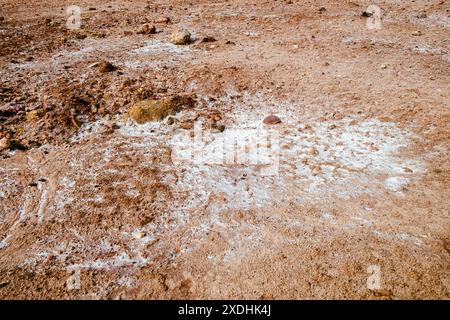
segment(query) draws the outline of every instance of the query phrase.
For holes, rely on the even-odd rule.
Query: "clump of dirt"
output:
[[[180,111],[184,109],[192,108],[194,104],[194,99],[190,97],[185,97],[178,96],[170,98],[159,100],[145,100],[137,102],[128,112],[129,115],[136,123],[141,124],[151,121],[159,121],[165,118],[170,115],[174,115]]]

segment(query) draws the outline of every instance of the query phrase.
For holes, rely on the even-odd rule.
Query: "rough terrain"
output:
[[[0,298],[5,299],[344,299],[449,299],[450,287],[450,2],[441,0],[393,1],[237,1],[176,0],[166,1],[45,1],[1,0],[0,17]],[[277,130],[278,174],[264,175],[260,166],[218,164],[175,160],[185,143],[179,136],[192,137],[196,123],[203,123],[206,145],[214,147],[225,134],[241,141],[246,130]],[[136,124],[128,111],[141,100],[175,99],[183,100],[183,105],[144,124]],[[377,30],[368,29],[364,12],[373,3],[382,9],[382,28]],[[81,30],[68,30],[66,9],[70,4],[81,7]],[[178,46],[170,42],[173,31],[188,29],[193,41]],[[264,117],[274,114],[282,121],[268,129],[262,125]],[[370,286],[376,276],[380,285]]]

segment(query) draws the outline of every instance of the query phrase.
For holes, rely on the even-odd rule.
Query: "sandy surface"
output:
[[[368,30],[363,12],[372,3],[368,1],[93,1],[2,1],[0,12],[0,160],[0,298],[103,299],[163,298],[326,299],[448,299],[450,295],[450,147],[450,3],[446,1],[377,1],[383,15],[381,30]],[[249,131],[276,132],[277,169],[276,174],[264,174],[264,165],[212,164],[209,152],[201,153],[195,162],[180,156],[194,134],[195,123],[204,123],[204,145],[214,150],[226,136],[240,143]],[[145,99],[160,99],[180,95],[192,97],[196,105],[162,121],[138,125],[125,115],[135,102]],[[74,4],[81,6],[81,31],[69,31],[66,26],[66,6]],[[189,30],[195,40],[189,45],[175,45],[169,42],[172,31],[182,28]],[[283,121],[268,128],[261,123],[266,115],[275,114]],[[106,59],[117,69],[102,73],[96,62]],[[156,34],[137,34],[144,23],[156,26]],[[211,122],[223,124],[225,131],[210,130]],[[251,150],[239,151],[252,158],[259,155]],[[216,41],[201,41],[212,36]]]

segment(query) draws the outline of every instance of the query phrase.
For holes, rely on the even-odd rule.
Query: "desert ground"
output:
[[[0,299],[450,299],[450,2],[445,0],[387,1],[213,0],[44,1],[0,0]],[[276,173],[264,174],[267,163],[210,163],[206,152],[200,152],[197,160],[178,158],[190,137],[195,145],[196,124],[205,135],[201,146],[219,146],[225,136],[236,140],[236,151],[248,132],[273,132],[279,137],[267,146],[277,154]],[[149,100],[175,102],[180,106],[153,121],[138,121],[130,110]],[[173,44],[173,32],[186,29],[191,35],[186,44]],[[72,28],[77,21],[66,8],[72,5],[80,7],[80,28]],[[380,18],[366,9],[372,4],[381,9]],[[279,123],[263,124],[266,116],[275,116]],[[254,151],[245,148],[243,154],[255,156]]]

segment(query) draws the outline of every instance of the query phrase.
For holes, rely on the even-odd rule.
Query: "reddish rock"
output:
[[[282,122],[280,118],[274,115],[268,115],[263,121],[264,124],[269,125],[278,124]]]

